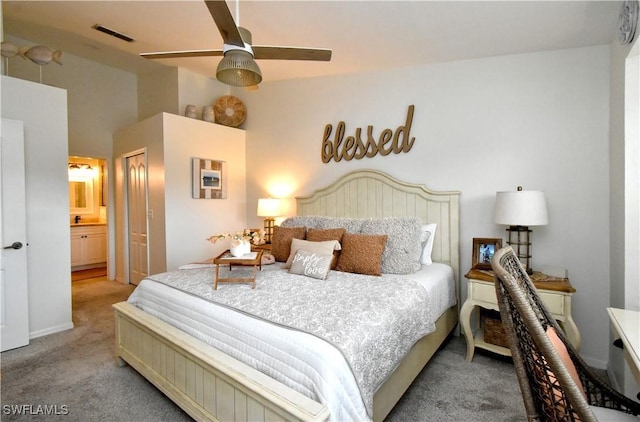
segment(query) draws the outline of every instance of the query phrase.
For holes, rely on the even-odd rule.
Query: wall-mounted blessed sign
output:
[[[322,160],[325,164],[332,160],[338,162],[342,160],[361,159],[365,157],[371,158],[378,154],[385,156],[391,153],[398,154],[402,152],[407,153],[413,146],[415,138],[410,137],[410,132],[414,111],[414,105],[410,105],[408,109],[406,121],[404,125],[397,128],[395,132],[388,128],[383,130],[376,141],[373,132],[373,126],[369,125],[364,139],[363,140],[362,128],[356,128],[354,135],[345,137],[346,125],[344,121],[340,121],[336,126],[335,133],[332,140],[333,125],[327,124],[325,127],[321,150]]]

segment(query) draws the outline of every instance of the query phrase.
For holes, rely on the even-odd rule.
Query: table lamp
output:
[[[534,274],[531,266],[532,258],[532,254],[531,239],[529,226],[547,225],[548,223],[546,200],[543,192],[539,191],[524,191],[520,185],[516,191],[497,192],[494,211],[494,222],[503,225],[507,225],[508,239],[507,243],[511,245],[519,259],[525,268],[528,274]]]
[[[273,198],[260,198],[258,201],[257,215],[260,217],[264,217],[264,223],[265,239],[266,243],[271,243],[275,218],[281,215],[280,206],[280,200]]]

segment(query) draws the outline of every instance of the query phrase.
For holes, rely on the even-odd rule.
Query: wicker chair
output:
[[[540,299],[535,288],[511,247],[507,246],[496,252],[491,262],[495,275],[496,292],[501,313],[527,415],[528,421],[567,421],[630,420],[640,421],[636,416],[640,413],[640,404],[614,390],[591,370],[568,342],[562,330]]]

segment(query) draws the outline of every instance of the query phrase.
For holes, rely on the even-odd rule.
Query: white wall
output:
[[[166,67],[159,71],[139,75],[138,80],[138,116],[140,121],[153,116],[161,112],[184,115],[186,105],[191,104],[197,106],[198,118],[202,117],[202,107],[206,105],[212,105],[218,97],[229,93],[229,88],[215,79],[201,75],[185,69],[173,67]]]
[[[155,273],[176,269],[183,264],[212,257],[223,250],[225,245],[214,245],[205,240],[210,236],[222,232],[240,230],[246,227],[246,189],[245,136],[244,131],[167,113],[161,113],[117,132],[114,138],[114,153],[116,157],[116,234],[117,280],[126,281],[124,274],[125,250],[123,242],[125,237],[125,217],[123,205],[123,155],[144,148],[147,154],[148,174],[148,208],[154,215],[149,221],[150,273]],[[192,158],[205,158],[227,162],[228,191],[226,199],[192,199]]]
[[[164,210],[165,193],[164,188],[164,155],[162,113],[117,131],[114,135],[115,198],[114,202],[115,214],[115,232],[116,272],[115,279],[122,282],[128,282],[126,254],[127,249],[125,243],[127,233],[125,201],[126,191],[124,187],[126,182],[124,174],[126,167],[126,157],[138,152],[144,151],[146,155],[148,172],[147,176],[148,210],[153,210],[153,218],[148,221],[149,269],[151,274],[166,271],[165,217]]]
[[[68,155],[99,158],[107,160],[107,176],[111,175],[113,170],[112,156],[113,144],[112,137],[114,131],[118,128],[127,126],[137,121],[137,79],[136,75],[64,52],[62,53],[62,66],[52,62],[42,67],[42,82],[47,85],[54,86],[67,90],[68,102]],[[40,82],[40,66],[17,56],[7,60],[9,75],[34,82]],[[114,252],[114,230],[110,223],[108,230],[109,258],[109,274],[112,278],[115,271]],[[108,177],[107,213],[109,222],[113,221],[113,198],[114,186],[112,177]],[[33,45],[37,43],[7,35],[5,39],[20,47]]]
[[[166,67],[161,70],[155,72],[147,73],[138,76],[138,121],[144,120],[162,112],[178,114],[179,106],[179,98],[178,69],[174,67]]]
[[[137,121],[137,79],[136,75],[64,52],[61,58],[63,64],[50,63],[42,67],[42,83],[67,90],[68,98],[69,154],[108,159],[112,158],[112,136],[115,128],[127,126]],[[41,66],[17,56],[8,60],[9,75],[39,83]],[[36,45],[35,43],[8,35],[6,39],[19,47]]]
[[[73,328],[71,313],[70,246],[67,160],[67,94],[65,90],[9,77],[1,76],[2,117],[24,121],[25,135],[25,153],[28,259],[29,309],[29,330],[31,338]]]
[[[637,274],[640,263],[640,253],[638,253],[639,232],[638,209],[640,204],[638,184],[640,168],[640,159],[639,152],[640,142],[637,134],[630,133],[626,126],[634,124],[637,131],[638,110],[626,110],[626,97],[630,94],[627,79],[635,78],[636,89],[639,84],[640,74],[637,69],[632,70],[632,60],[637,62],[640,43],[637,39],[633,45],[621,45],[616,41],[611,44],[610,115],[610,184],[611,188],[610,201],[610,235],[611,242],[610,289],[611,295],[610,306],[638,310],[640,284]],[[623,351],[609,344],[609,376],[614,386],[623,391],[630,397],[634,397],[638,387],[623,357]],[[637,108],[638,95],[636,91],[635,102]],[[610,342],[614,341],[611,335]],[[628,62],[630,56],[634,57]]]
[[[176,114],[184,116],[185,106],[191,104],[196,106],[198,118],[202,118],[202,107],[212,105],[219,96],[228,95],[230,90],[228,86],[219,82],[214,78],[207,77],[193,72],[186,69],[178,68],[178,85],[179,89],[178,110]]]
[[[461,190],[461,264],[464,272],[470,267],[473,237],[504,237],[504,228],[491,222],[495,191],[514,190],[518,185],[546,192],[550,218],[550,225],[533,229],[533,265],[548,265],[567,269],[575,289],[573,316],[585,337],[581,352],[592,363],[604,368],[608,354],[608,319],[605,310],[609,303],[609,252],[608,224],[609,170],[608,162],[609,46],[594,47],[464,61],[374,73],[265,83],[255,92],[234,91],[247,105],[248,223],[259,224],[260,220],[252,212],[259,197],[288,189],[287,196],[304,195],[357,168],[372,168],[385,171],[402,180],[424,183],[434,190]],[[412,150],[407,154],[322,164],[320,151],[324,126],[345,120],[347,135],[353,134],[356,127],[374,126],[376,138],[384,128],[394,129],[403,124],[409,104],[416,105],[411,133],[416,139]],[[462,297],[466,298],[466,286],[463,282]]]
[[[216,256],[224,250],[225,245],[217,243],[215,246],[206,240],[209,236],[224,232],[237,232],[247,227],[245,144],[245,134],[243,130],[169,114],[164,114],[164,134],[166,239],[167,249],[166,253],[167,269],[174,270],[183,264]],[[202,158],[226,162],[227,192],[227,199],[192,199],[192,158]]]

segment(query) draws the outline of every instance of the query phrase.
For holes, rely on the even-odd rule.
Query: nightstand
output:
[[[464,276],[468,279],[467,299],[460,310],[460,322],[467,344],[467,361],[471,361],[476,347],[484,349],[505,356],[512,356],[508,348],[485,342],[482,327],[471,327],[472,314],[481,308],[499,311],[494,284],[494,276],[492,271],[472,269]],[[576,291],[567,278],[556,278],[537,272],[530,276],[541,298],[551,313],[561,326],[572,345],[578,350],[580,346],[580,333],[572,318],[571,309],[572,294]]]

